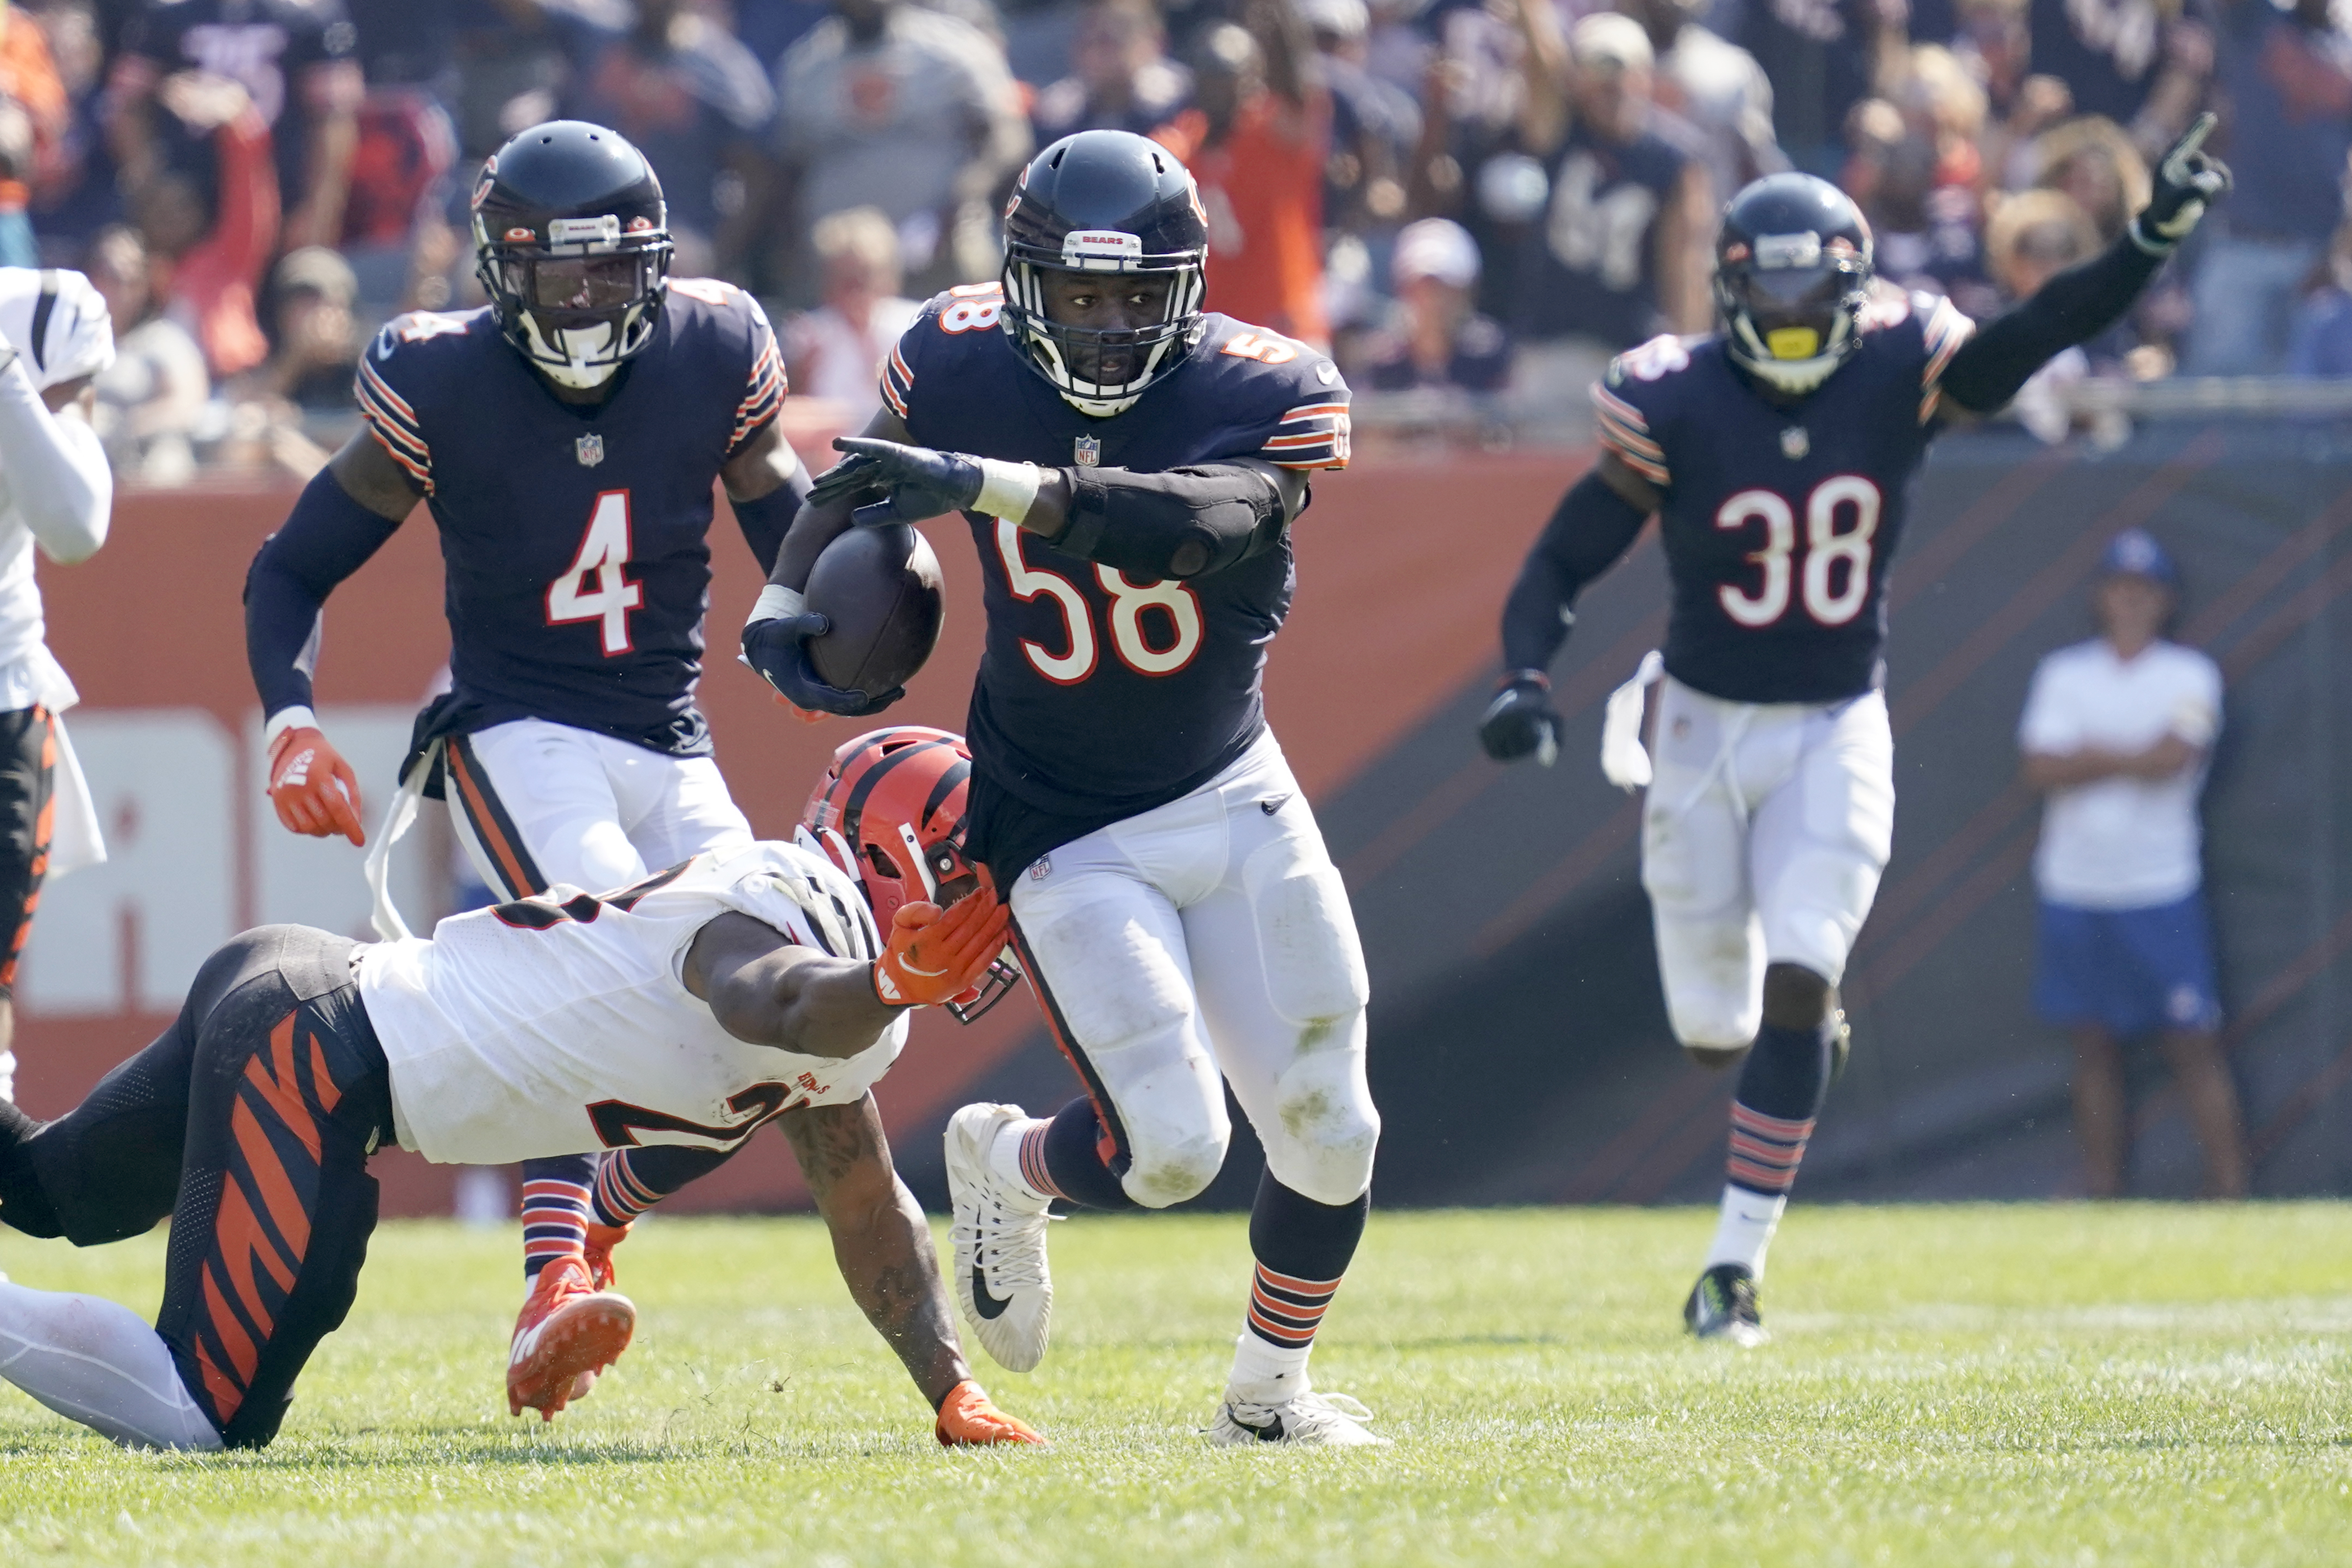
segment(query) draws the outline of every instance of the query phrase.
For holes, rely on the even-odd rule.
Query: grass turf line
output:
[[[1316,1358],[1318,1383],[1364,1398],[1398,1447],[1367,1453],[1212,1452],[1200,1442],[1237,1332],[1249,1262],[1239,1216],[1087,1217],[1055,1228],[1056,1342],[1045,1368],[1025,1379],[976,1363],[992,1391],[1056,1439],[1054,1452],[943,1452],[910,1385],[846,1300],[814,1221],[659,1221],[622,1250],[622,1284],[642,1309],[638,1343],[594,1396],[546,1428],[505,1416],[500,1367],[519,1288],[515,1232],[398,1223],[379,1230],[352,1319],[313,1359],[280,1440],[263,1454],[217,1458],[124,1454],[0,1387],[0,1563],[467,1564],[512,1563],[1251,1563],[2242,1564],[2339,1563],[2352,1549],[2350,1210],[2315,1203],[2238,1208],[2124,1205],[1798,1208],[1776,1248],[1764,1307],[1775,1343],[1749,1355],[1686,1342],[1675,1317],[1712,1220],[1695,1210],[1378,1214]],[[0,1266],[24,1285],[98,1291],[150,1311],[159,1291],[163,1236],[86,1253],[0,1231]]]

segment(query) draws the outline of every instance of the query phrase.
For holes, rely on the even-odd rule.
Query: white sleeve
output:
[[[2171,732],[2191,744],[2209,748],[2219,736],[2222,721],[2222,679],[2218,667],[2204,655],[2192,652],[2193,674],[2168,720]]]
[[[91,557],[107,539],[113,479],[96,433],[78,414],[60,416],[47,409],[26,368],[23,354],[15,353],[0,374],[0,464],[15,503],[46,553],[61,563],[72,564]]]
[[[2080,748],[2081,730],[2052,658],[2047,658],[2036,668],[2020,724],[2018,744],[2026,754],[2063,755]]]

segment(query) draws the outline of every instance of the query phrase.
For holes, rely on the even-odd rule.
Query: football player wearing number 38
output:
[[[1029,1371],[1046,1350],[1052,1296],[1045,1245],[1050,1203],[1158,1209],[1195,1196],[1221,1169],[1231,1131],[1223,1098],[1228,1083],[1267,1151],[1250,1228],[1257,1271],[1225,1396],[1210,1431],[1216,1442],[1376,1443],[1360,1405],[1311,1390],[1307,1352],[1363,1230],[1378,1125],[1364,1071],[1366,973],[1345,889],[1263,714],[1260,672],[1292,597],[1291,524],[1307,506],[1307,474],[1346,462],[1348,391],[1331,362],[1312,348],[1201,309],[1207,228],[1192,178],[1169,153],[1139,136],[1098,130],[1057,142],[1028,165],[1007,212],[1008,257],[1002,284],[957,289],[930,302],[884,364],[885,409],[812,490],[743,638],[748,661],[803,709],[864,712],[870,700],[815,683],[802,642],[824,629],[799,595],[819,552],[854,520],[964,514],[981,555],[987,637],[970,712],[971,825],[965,848],[1008,890],[1016,952],[1087,1092],[1045,1120],[1009,1106],[966,1106],[947,1131],[956,1284],[976,1337],[1002,1365]]]
[[[359,783],[321,730],[310,704],[324,599],[379,549],[423,498],[437,528],[446,572],[454,690],[424,714],[404,784],[446,801],[453,826],[486,884],[514,900],[560,882],[594,890],[621,887],[698,853],[749,844],[751,834],[719,773],[696,700],[708,598],[714,480],[724,485],[751,549],[766,570],[808,483],[776,421],[786,387],[773,333],[756,301],[725,282],[667,278],[671,244],[659,181],[640,153],[609,129],[558,121],[523,132],[488,160],[472,197],[478,273],[492,303],[467,313],[412,313],[390,322],[363,356],[355,390],[366,424],[313,480],[253,563],[247,591],[247,654],[267,716],[269,795],[285,826],[363,843]],[[527,1295],[508,1378],[510,1405],[552,1413],[576,1392],[529,1351],[552,1319],[598,1309],[612,1246],[630,1218],[596,1195],[673,1189],[722,1156],[702,1149],[616,1148],[602,1171],[586,1156],[532,1161],[524,1167]]]
[[[1650,513],[1657,513],[1674,595],[1666,644],[1608,704],[1601,763],[1626,789],[1647,785],[1642,858],[1670,1023],[1691,1057],[1712,1068],[1740,1060],[1718,1229],[1684,1315],[1693,1334],[1752,1346],[1764,1339],[1756,1299],[1768,1246],[1846,1042],[1834,993],[1891,851],[1894,748],[1884,699],[1885,584],[1914,476],[1938,427],[1999,410],[2052,355],[2105,331],[2131,304],[2229,183],[2228,170],[2199,151],[2214,121],[2206,114],[2160,163],[2150,203],[2106,253],[2066,271],[1980,331],[1940,298],[1905,295],[1874,281],[1869,226],[1836,187],[1804,174],[1769,175],[1729,204],[1717,244],[1717,333],[1693,341],[1661,338],[1616,359],[1593,392],[1603,453],[1598,466],[1566,494],[1528,561],[1502,616],[1507,674],[1479,734],[1493,757],[1552,756],[1558,735],[1545,673],[1566,636],[1576,595],[1623,554]],[[1640,741],[1643,690],[1664,669],[1654,757]]]

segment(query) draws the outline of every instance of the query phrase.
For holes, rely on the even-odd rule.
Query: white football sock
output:
[[[1045,1120],[1033,1118],[1007,1123],[1001,1131],[989,1149],[987,1160],[990,1172],[1015,1195],[1038,1210],[1044,1210],[1052,1203],[1052,1195],[1033,1184],[1024,1173],[1022,1162],[1023,1142],[1027,1135],[1050,1124]]]
[[[1709,1268],[1727,1262],[1744,1265],[1759,1284],[1764,1275],[1766,1253],[1788,1201],[1786,1194],[1767,1195],[1727,1183],[1724,1188],[1718,1227],[1703,1268]]]
[[[0,1283],[0,1376],[56,1413],[96,1430],[125,1447],[217,1451],[222,1436],[187,1394],[170,1351],[152,1328],[130,1309],[100,1298]]]
[[[1277,1346],[1254,1332],[1245,1331],[1238,1336],[1234,1366],[1228,1381],[1226,1397],[1234,1404],[1271,1407],[1281,1405],[1310,1388],[1307,1369],[1312,1343],[1294,1348]]]
[[[16,1059],[12,1050],[0,1047],[0,1101],[14,1102],[14,1080],[16,1066]]]

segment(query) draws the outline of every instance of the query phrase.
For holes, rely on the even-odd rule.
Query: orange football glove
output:
[[[940,1408],[935,1431],[942,1446],[978,1446],[1005,1444],[1045,1445],[1045,1439],[1025,1423],[999,1410],[979,1385],[967,1380],[955,1385]]]
[[[352,769],[316,727],[299,727],[283,731],[270,748],[268,793],[282,825],[295,833],[322,837],[341,834],[356,847],[366,843],[360,818],[360,791]]]
[[[965,896],[943,913],[937,905],[919,900],[904,904],[897,910],[884,953],[871,966],[876,995],[887,1006],[942,1004],[971,987],[1003,947],[1011,912],[988,889]]]

